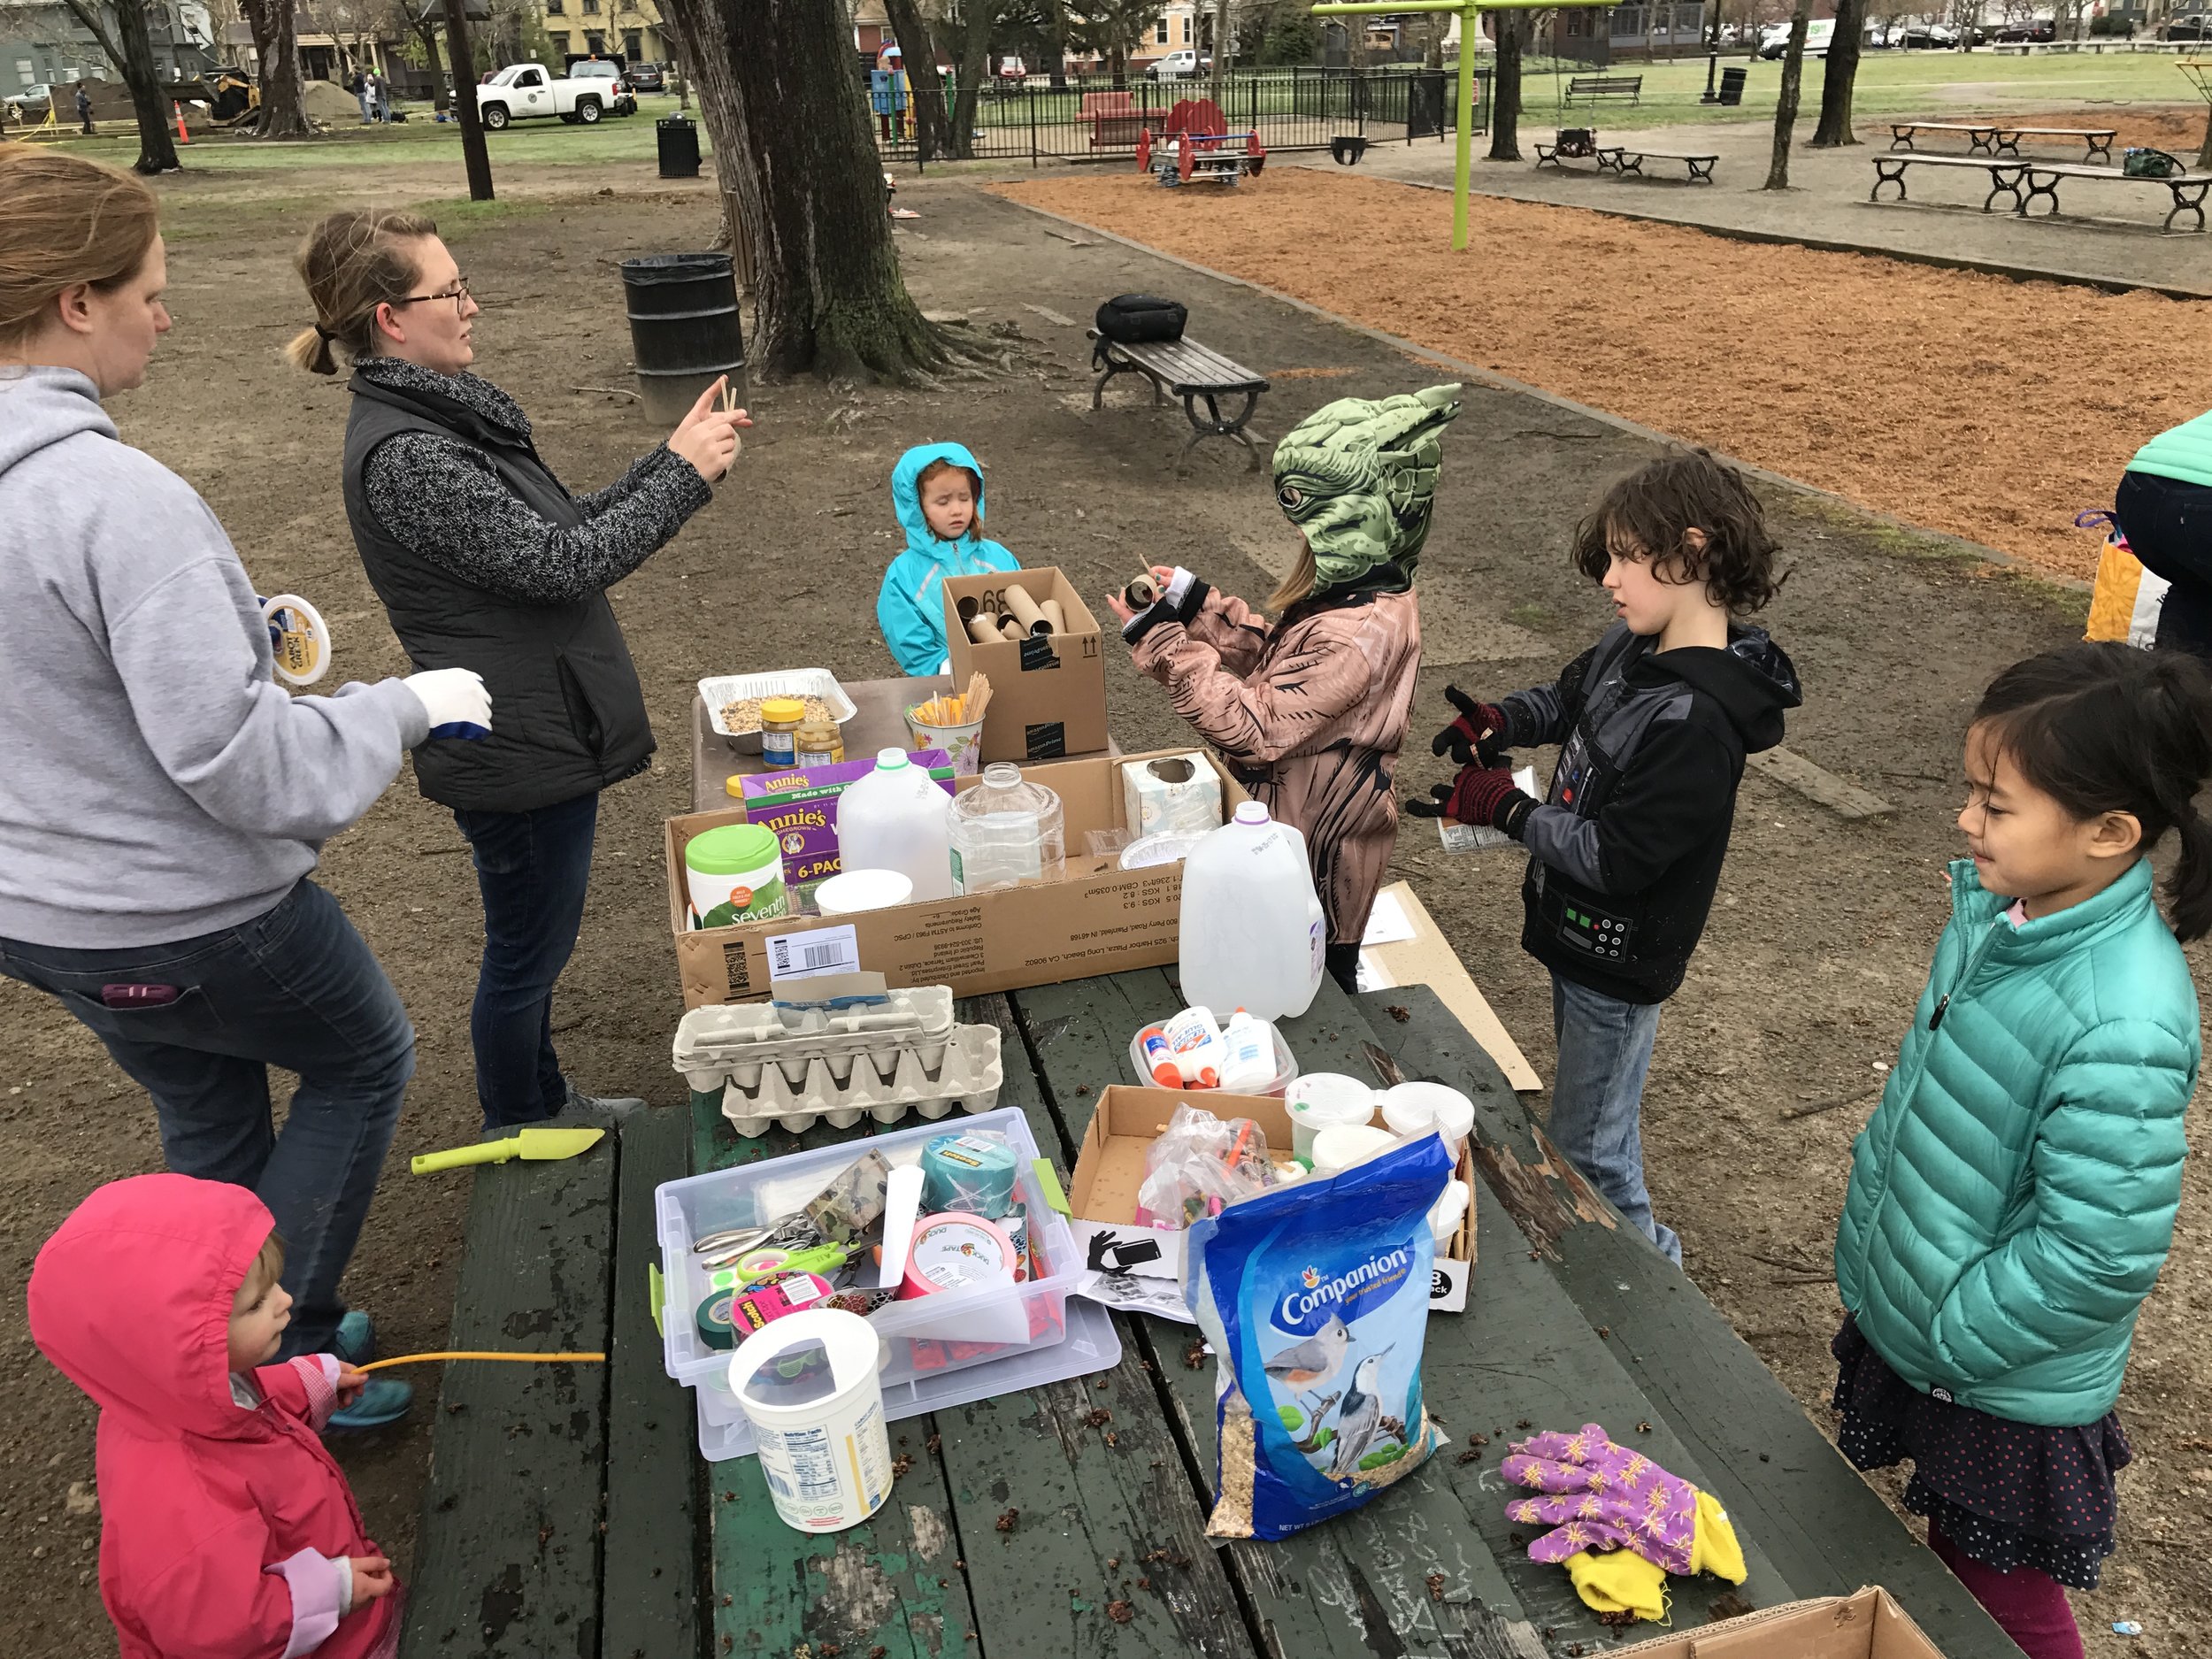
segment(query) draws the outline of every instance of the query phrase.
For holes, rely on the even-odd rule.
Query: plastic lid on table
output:
[[[722,825],[693,837],[684,850],[687,868],[709,875],[734,875],[757,870],[780,860],[780,846],[775,833],[763,825]]]

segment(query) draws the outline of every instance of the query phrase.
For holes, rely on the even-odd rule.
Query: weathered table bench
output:
[[[717,1110],[649,1112],[580,1159],[478,1171],[452,1336],[456,1347],[611,1347],[608,1368],[454,1365],[445,1373],[409,1615],[404,1659],[690,1659],[695,1653],[933,1659],[959,1655],[1371,1659],[1375,1653],[1517,1659],[1598,1653],[1640,1632],[1609,1630],[1577,1599],[1563,1571],[1531,1562],[1506,1521],[1497,1461],[1520,1427],[1604,1422],[1724,1502],[1746,1545],[1753,1605],[1885,1584],[1950,1659],[2017,1659],[1996,1627],[1846,1463],[1713,1306],[1557,1157],[1487,1057],[1425,987],[1348,997],[1326,979],[1311,1011],[1283,1029],[1303,1069],[1444,1080],[1477,1102],[1477,1264],[1468,1311],[1429,1319],[1424,1388],[1455,1443],[1357,1514],[1279,1542],[1212,1543],[1202,1535],[1214,1457],[1213,1369],[1187,1325],[1115,1315],[1125,1357],[1115,1371],[891,1425],[901,1471],[892,1500],[866,1524],[830,1538],[798,1535],[776,1519],[755,1459],[703,1464],[693,1449],[693,1402],[664,1377],[645,1297],[656,1181],[856,1137],[858,1130],[739,1140]],[[1181,1000],[1165,970],[1147,970],[963,1002],[958,1016],[1006,1033],[1003,1105],[1025,1110],[1039,1141],[1065,1172],[1105,1083],[1127,1079],[1127,1033]],[[1696,1627],[1723,1585],[1675,1579],[1675,1627]]]
[[[2019,141],[2028,137],[2072,138],[2082,141],[2085,148],[2085,161],[2111,160],[2111,149],[2117,129],[2065,128],[2044,127],[2016,127],[1993,123],[1893,122],[1893,150],[1914,150],[1916,134],[1940,133],[1966,134],[1971,153],[1998,155],[2019,158]]]
[[[1609,173],[1624,177],[1632,174],[1644,178],[1643,165],[1646,161],[1673,161],[1686,165],[1686,182],[1713,182],[1718,155],[1666,151],[1618,144],[1584,148],[1539,142],[1537,166],[1549,165],[1564,173],[1566,158],[1590,158],[1596,161],[1598,173]]]
[[[1883,186],[1894,184],[1897,202],[1907,200],[1905,173],[1911,166],[1973,170],[1986,173],[1991,187],[1982,208],[1986,213],[2000,196],[2008,196],[2017,212],[2024,199],[2024,180],[2029,164],[2022,161],[1906,152],[1870,157],[1878,175],[1869,199],[1878,203]]]
[[[1179,341],[1126,344],[1106,340],[1091,329],[1087,335],[1095,342],[1097,360],[1102,365],[1094,388],[1093,410],[1100,409],[1106,384],[1118,374],[1136,372],[1151,381],[1156,406],[1164,402],[1163,392],[1180,398],[1192,431],[1178,457],[1179,468],[1199,442],[1209,437],[1225,437],[1241,444],[1248,452],[1248,470],[1258,470],[1262,459],[1245,428],[1261,394],[1269,389],[1268,379],[1186,336]],[[1243,402],[1231,416],[1224,417],[1219,407],[1222,399],[1239,396]],[[1202,419],[1196,406],[1202,400],[1206,412]]]
[[[1567,84],[1567,94],[1570,103],[1578,97],[1594,100],[1604,97],[1627,97],[1632,104],[1640,104],[1641,75],[1623,76],[1571,76]]]
[[[1624,147],[1555,142],[1548,143],[1540,141],[1535,145],[1537,155],[1536,166],[1551,165],[1563,172],[1568,171],[1564,162],[1569,159],[1594,159],[1599,172],[1618,171]]]
[[[2024,218],[2032,213],[2032,204],[2039,197],[2049,203],[2048,217],[2055,217],[2060,211],[2057,191],[2061,180],[2086,180],[2132,185],[2158,185],[2169,189],[2171,205],[2161,227],[2162,232],[2172,230],[2175,220],[2185,212],[2194,214],[2193,231],[2201,233],[2208,227],[2204,204],[2208,191],[2212,191],[2212,173],[2186,172],[2164,178],[2130,176],[2111,169],[2073,164],[2033,162],[2027,164],[2027,188],[2018,211]]]

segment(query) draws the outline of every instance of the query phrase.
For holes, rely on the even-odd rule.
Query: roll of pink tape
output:
[[[981,1216],[957,1212],[942,1212],[922,1218],[916,1225],[901,1294],[902,1299],[981,1285],[1013,1282],[1016,1251],[1008,1233],[997,1224]]]

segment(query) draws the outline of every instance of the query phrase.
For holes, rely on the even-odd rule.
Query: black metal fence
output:
[[[987,83],[979,89],[964,153],[919,157],[912,111],[878,81],[872,90],[872,119],[880,156],[887,163],[957,159],[1122,161],[1133,157],[1141,132],[1162,137],[1177,104],[1216,97],[1210,78],[1156,81],[1133,79],[1118,88],[1107,78],[1072,78],[1056,87],[1041,77],[1024,81]],[[1457,93],[1456,71],[1302,66],[1228,77],[1217,99],[1226,131],[1254,132],[1269,152],[1326,150],[1339,137],[1363,136],[1373,142],[1444,137],[1455,128]],[[1475,125],[1488,130],[1489,71],[1478,69]],[[956,94],[923,88],[916,96],[942,98],[949,117],[957,110]]]

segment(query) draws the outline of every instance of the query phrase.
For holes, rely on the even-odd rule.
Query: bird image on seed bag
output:
[[[1277,1539],[1361,1506],[1426,1459],[1443,1439],[1425,1411],[1420,1378],[1433,1248],[1427,1217],[1451,1176],[1451,1158],[1439,1138],[1430,1134],[1329,1178],[1311,1178],[1232,1203],[1191,1226],[1187,1246],[1187,1302],[1218,1360],[1217,1503],[1208,1524],[1210,1536]]]

